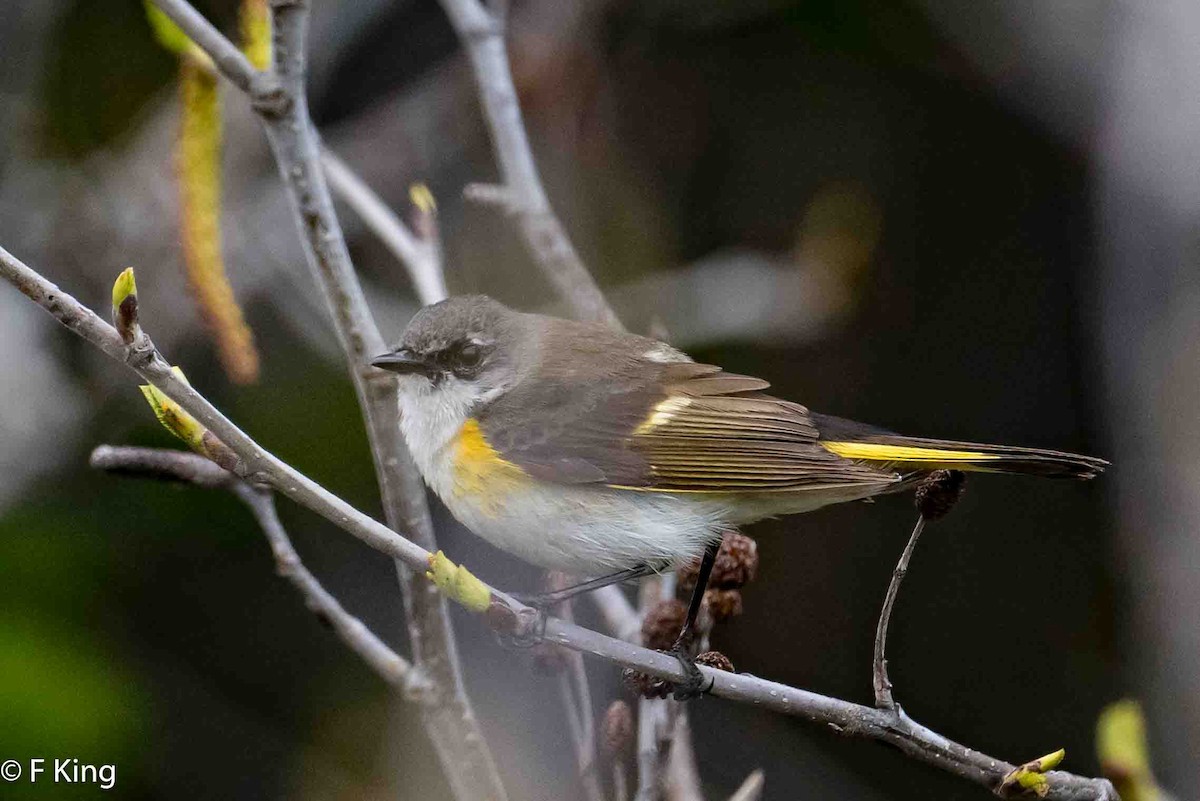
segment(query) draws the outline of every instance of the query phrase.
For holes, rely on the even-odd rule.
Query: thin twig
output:
[[[892,693],[892,685],[888,675],[885,651],[889,623],[899,588],[908,571],[909,564],[919,538],[926,524],[926,518],[921,514],[916,522],[909,539],[894,570],[886,592],[875,635],[873,659],[873,683],[875,703],[878,708],[889,710],[897,709]]]
[[[661,755],[660,751],[661,733],[666,724],[666,701],[662,699],[651,699],[641,698],[638,705],[637,750],[636,757],[638,781],[634,801],[659,801],[662,793],[662,780],[660,770]]]
[[[437,549],[422,482],[400,433],[395,378],[371,367],[369,362],[384,350],[384,343],[363,295],[334,208],[321,163],[319,139],[309,114],[306,95],[308,3],[279,0],[270,6],[274,36],[271,103],[250,92],[256,84],[245,81],[244,64],[228,54],[234,47],[183,0],[154,0],[197,44],[212,56],[217,68],[250,95],[262,121],[299,229],[307,262],[322,293],[349,364],[351,378],[363,412],[387,521],[394,528],[405,528],[425,550]],[[404,595],[406,618],[416,661],[440,689],[441,704],[421,707],[425,724],[453,791],[458,799],[504,799],[506,795],[494,761],[465,692],[460,662],[445,599],[422,579],[414,579],[412,560],[396,564]]]
[[[408,271],[418,298],[422,305],[428,305],[444,299],[448,295],[437,245],[422,241],[384,201],[372,190],[368,184],[326,147],[321,149],[321,159],[330,188],[358,214],[365,224]]]
[[[579,775],[585,794],[589,801],[603,801],[597,766],[596,730],[590,686],[582,653],[570,650],[566,655],[566,666],[558,675],[562,699],[575,752]],[[561,619],[570,622],[574,620],[571,602],[567,601],[559,606]],[[562,585],[556,580],[564,574],[551,572],[550,590],[560,589]]]
[[[603,801],[604,797],[600,785],[596,769],[596,760],[594,742],[594,734],[589,734],[584,710],[579,702],[579,692],[570,664],[558,677],[559,688],[575,752],[576,761],[579,768],[579,776],[587,801]],[[580,656],[576,653],[572,652],[572,656]]]
[[[761,768],[755,770],[750,774],[739,788],[730,796],[729,801],[759,801],[762,796],[765,783],[765,776],[764,772]]]
[[[619,587],[609,585],[589,593],[589,597],[600,613],[608,630],[613,636],[635,643],[640,635],[641,618]]]
[[[320,583],[303,564],[277,514],[272,493],[266,489],[248,484],[204,457],[188,452],[170,449],[99,446],[92,453],[88,463],[94,468],[115,474],[184,482],[208,489],[222,489],[230,491],[248,506],[270,544],[279,574],[290,582],[301,594],[310,610],[328,624],[337,636],[385,681],[404,693],[407,698],[419,698],[431,689],[418,670],[386,644],[359,619],[348,612]]]
[[[829,726],[832,730],[845,736],[874,740],[891,744],[910,757],[994,790],[1015,766],[949,740],[915,721],[901,710],[882,710],[784,685],[747,674],[731,673],[699,665],[700,672],[713,684],[709,694]],[[682,681],[685,676],[677,660],[668,654],[643,648],[553,618],[546,621],[546,640],[590,653],[671,681]],[[1120,798],[1107,780],[1087,778],[1061,771],[1047,772],[1048,786],[1047,798],[1062,801],[1113,801]]]
[[[230,41],[210,23],[186,0],[154,0],[155,5],[184,31],[192,41],[211,57],[218,70],[237,87],[253,98],[268,91],[275,92],[278,88],[271,76],[256,69],[240,49]]]
[[[640,710],[658,720],[654,730],[644,730],[646,735],[654,734],[655,742],[639,743],[639,752],[647,755],[645,762],[639,762],[639,769],[653,771],[653,775],[639,780],[641,787],[659,786],[669,801],[703,801],[700,776],[695,764],[694,750],[686,705],[671,699],[643,699]],[[657,580],[657,593],[652,586],[641,597],[642,617],[648,614],[655,603],[674,598],[678,578],[676,573],[668,572]],[[707,650],[712,621],[710,616],[703,614],[696,624],[698,652]],[[657,758],[652,767],[648,757],[651,752],[656,753]]]
[[[238,477],[267,484],[379,551],[395,557],[413,570],[423,570],[432,554],[354,508],[266,451],[176,375],[148,342],[127,347],[115,329],[82,304],[0,247],[0,275],[72,331],[164,392],[238,456]],[[957,744],[915,722],[900,710],[879,710],[746,675],[699,667],[711,686],[710,694],[828,725],[842,734],[890,743],[909,756],[993,790],[1015,766]],[[612,661],[671,681],[682,682],[686,677],[676,658],[553,618],[545,620],[544,636],[547,641]],[[1119,798],[1109,782],[1053,770],[1048,776],[1047,796],[1051,801],[1112,801]],[[492,601],[507,608],[515,619],[536,620],[535,611],[493,588]]]
[[[613,797],[614,801],[628,801],[629,797],[628,779],[627,770],[623,760],[616,758],[613,763],[612,772]]]
[[[560,671],[557,676],[557,683],[561,700],[562,700],[572,741],[575,746],[578,760],[581,765],[586,763],[586,755],[583,750],[583,732],[570,675],[565,671]]]
[[[669,728],[668,700],[656,698],[640,698],[638,704],[637,752],[637,787],[635,801],[660,801],[665,784],[663,775],[664,741]],[[639,619],[644,619],[651,609],[661,601],[670,597],[674,590],[674,574],[666,574],[644,580],[640,586],[638,602]],[[640,643],[641,633],[639,624],[635,639],[630,640]]]
[[[579,764],[586,795],[595,801],[604,801],[596,768],[598,756],[597,751],[596,728],[589,681],[582,654],[577,651],[572,651],[568,660],[569,685],[574,688],[574,696],[577,700],[581,734],[581,740],[579,750]]]
[[[102,445],[94,449],[89,458],[89,467],[118,475],[186,483],[209,489],[229,489],[240,481],[237,477],[208,459],[189,452],[159,448],[125,447]]]
[[[669,750],[665,770],[666,783],[665,794],[667,801],[704,801],[686,709],[675,716],[668,745]]]
[[[598,321],[620,329],[620,323],[580,258],[551,206],[539,176],[522,117],[518,96],[514,85],[504,37],[506,3],[494,13],[477,0],[440,0],[458,35],[472,66],[507,196],[506,206],[516,219],[526,244],[537,264],[580,319]]]
[[[310,609],[329,623],[336,634],[386,681],[410,698],[415,694],[428,695],[435,690],[417,669],[388,646],[359,619],[346,611],[303,565],[278,517],[273,494],[269,491],[239,482],[233,486],[234,493],[250,508],[270,544],[279,574],[293,584],[305,598]]]

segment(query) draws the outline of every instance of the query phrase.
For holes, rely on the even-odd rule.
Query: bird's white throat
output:
[[[422,377],[402,377],[399,383],[398,398],[402,431],[414,460],[427,483],[444,501],[453,489],[453,449],[457,437],[479,397],[473,388],[453,379],[444,380],[440,386],[434,387],[430,381]]]

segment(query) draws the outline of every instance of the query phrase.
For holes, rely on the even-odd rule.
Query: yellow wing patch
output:
[[[1000,459],[1001,456],[977,451],[944,449],[883,444],[866,442],[833,442],[820,442],[826,450],[844,458],[856,460],[886,462],[957,463],[967,463]]]
[[[679,412],[691,405],[691,399],[685,396],[672,396],[658,403],[648,418],[639,425],[633,432],[637,435],[645,435],[654,429],[667,423]]]
[[[470,417],[463,425],[455,439],[453,461],[455,494],[469,498],[488,514],[496,514],[509,491],[525,483],[528,477],[519,466],[502,458],[486,439],[476,419]]]

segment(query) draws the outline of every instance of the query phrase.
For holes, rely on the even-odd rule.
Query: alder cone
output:
[[[709,587],[719,589],[739,589],[755,579],[758,566],[758,557],[757,544],[755,540],[737,531],[728,531],[724,535],[709,581]],[[701,560],[697,559],[677,569],[678,583],[678,592],[683,595],[690,595],[696,584]]]

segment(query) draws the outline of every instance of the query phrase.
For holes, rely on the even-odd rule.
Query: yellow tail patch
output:
[[[964,463],[995,460],[1003,457],[978,451],[956,450],[883,444],[866,442],[841,442],[833,441],[819,443],[829,451],[846,459],[883,462]]]

